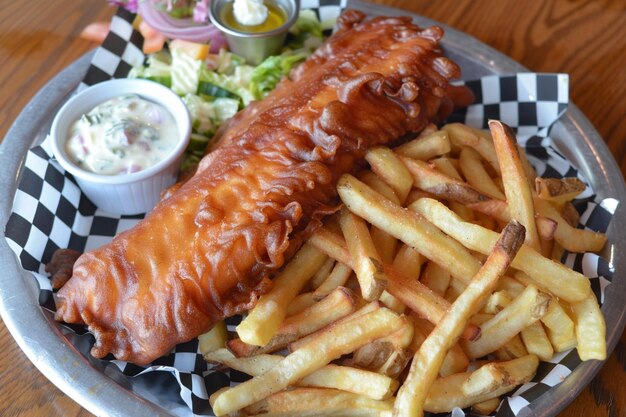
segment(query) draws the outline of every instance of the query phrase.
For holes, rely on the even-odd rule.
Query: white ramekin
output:
[[[61,167],[73,175],[84,194],[98,207],[110,213],[128,215],[149,212],[159,200],[161,191],[176,182],[184,151],[189,143],[191,124],[189,113],[184,103],[173,91],[155,82],[138,79],[116,79],[99,83],[80,92],[66,102],[56,115],[51,126],[50,137],[53,154]],[[109,175],[96,174],[82,169],[73,163],[66,153],[65,144],[69,137],[70,126],[84,114],[88,112],[102,102],[126,94],[135,94],[161,105],[172,114],[177,124],[179,138],[176,146],[167,157],[156,164],[141,171],[129,174]]]

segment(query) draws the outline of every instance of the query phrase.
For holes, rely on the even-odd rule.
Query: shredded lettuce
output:
[[[181,50],[174,49],[171,51],[172,57],[171,73],[172,77],[171,88],[175,93],[182,95],[196,92],[198,87],[199,81],[200,70],[202,66],[202,62],[195,59]]]
[[[276,86],[281,79],[288,74],[294,64],[306,58],[304,54],[294,54],[290,55],[281,55],[269,57],[265,60],[252,71],[250,78],[250,90],[256,99],[261,99],[268,95]]]
[[[321,22],[318,19],[314,11],[309,9],[305,9],[300,11],[298,18],[293,26],[291,27],[289,32],[290,36],[285,47],[293,50],[303,48],[306,41],[311,41],[311,38],[318,40],[320,44],[323,39],[323,34]]]
[[[196,133],[210,137],[215,133],[215,131],[221,124],[229,119],[237,113],[239,109],[239,101],[231,98],[217,98],[212,101],[207,101],[195,94],[186,94],[182,99],[189,111],[192,122],[193,129]]]
[[[202,158],[204,150],[219,127],[252,101],[262,99],[272,91],[283,77],[287,76],[293,67],[310,56],[324,41],[322,26],[313,10],[301,10],[298,19],[291,29],[285,45],[279,55],[269,57],[256,67],[247,64],[244,58],[222,49],[218,54],[209,54],[204,61],[197,56],[186,52],[185,48],[173,48],[149,55],[144,65],[132,69],[128,77],[149,79],[167,86],[180,95],[189,110],[192,121],[192,138],[183,163],[183,169],[190,167]],[[182,0],[179,5],[182,12],[187,7],[188,2]]]
[[[159,52],[158,53],[152,54],[147,57],[147,66],[140,66],[131,68],[128,77],[131,78],[139,78],[151,80],[159,83],[171,89],[172,74],[171,76],[171,57],[169,53]]]
[[[237,55],[227,51],[225,49],[221,49],[217,55],[215,71],[221,74],[232,75],[237,67],[245,64],[245,59]]]
[[[192,132],[189,145],[186,150],[184,159],[181,168],[182,171],[192,169],[201,159],[207,146],[219,126],[234,116],[239,111],[239,100],[230,98],[217,98],[212,101],[208,101],[198,95],[192,94],[186,94],[182,99],[189,111],[192,122]]]
[[[254,68],[248,65],[242,65],[235,67],[232,76],[209,70],[205,67],[201,68],[200,79],[201,82],[207,82],[224,89],[234,94],[240,98],[244,107],[256,98],[255,97],[249,88],[250,82],[250,78]]]

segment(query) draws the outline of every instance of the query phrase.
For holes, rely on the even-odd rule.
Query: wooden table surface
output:
[[[620,0],[608,1],[536,0],[532,1],[498,0],[379,0],[375,2],[411,11],[441,22],[465,32],[511,57],[533,71],[570,73],[570,97],[587,116],[605,140],[624,173],[626,169],[626,103],[626,3]],[[49,0],[45,2],[21,1],[3,1],[0,10],[0,139],[4,137],[10,125],[33,95],[62,69],[95,46],[79,38],[82,28],[89,22],[109,19],[114,10],[103,0]],[[91,415],[57,389],[28,361],[0,320],[0,416],[87,416]],[[561,413],[559,417],[626,417],[626,333],[601,372],[573,403]]]

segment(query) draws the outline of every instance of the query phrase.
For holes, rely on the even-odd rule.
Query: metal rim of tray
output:
[[[170,416],[170,412],[127,390],[96,368],[72,346],[65,339],[51,317],[43,313],[37,301],[37,288],[31,274],[22,269],[6,241],[3,237],[0,241],[0,264],[6,268],[0,279],[0,312],[7,327],[23,351],[36,367],[53,383],[82,406],[96,415],[121,416]],[[93,53],[89,53],[73,63],[54,78],[33,98],[16,119],[0,147],[0,166],[4,172],[0,176],[0,191],[5,197],[0,204],[0,224],[4,227],[10,213],[18,176],[22,169],[25,155],[34,138],[46,131],[50,123],[50,118],[73,91],[84,75]],[[626,188],[622,174],[608,148],[593,126],[574,104],[570,103],[567,113],[553,133],[557,146],[593,183],[599,198],[612,197],[621,202],[626,201]],[[466,34],[417,15],[384,6],[356,2],[350,2],[350,7],[359,9],[370,15],[406,15],[414,17],[416,23],[422,26],[437,24],[447,30],[443,44],[446,50],[471,57],[493,74],[524,72],[528,70],[510,58]],[[626,278],[618,279],[617,274],[626,268],[624,248],[615,246],[614,242],[626,242],[626,215],[619,205],[609,229],[609,242],[613,244],[606,254],[616,270],[615,278],[607,294],[602,310],[607,318],[607,340],[609,353],[613,350],[624,328],[626,321],[626,311],[619,297],[626,297]],[[554,416],[573,400],[598,372],[604,363],[599,361],[590,361],[579,365],[565,381],[551,389],[520,412],[519,416]]]

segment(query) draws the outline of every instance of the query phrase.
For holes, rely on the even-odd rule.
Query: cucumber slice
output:
[[[209,82],[205,81],[199,81],[198,87],[197,94],[211,97],[220,98],[228,98],[239,99],[239,96],[223,88]]]
[[[144,76],[137,77],[153,81],[163,85],[166,87],[171,88],[172,79],[170,75],[165,76],[149,75]]]
[[[172,78],[171,77],[170,71],[163,68],[143,67],[135,67],[131,69],[128,75],[128,78],[134,78],[145,79],[153,81],[163,85],[169,88],[171,87]]]
[[[201,151],[203,152],[206,148],[209,142],[209,138],[205,136],[196,133],[192,133],[190,137],[190,141],[187,147],[187,151]]]

